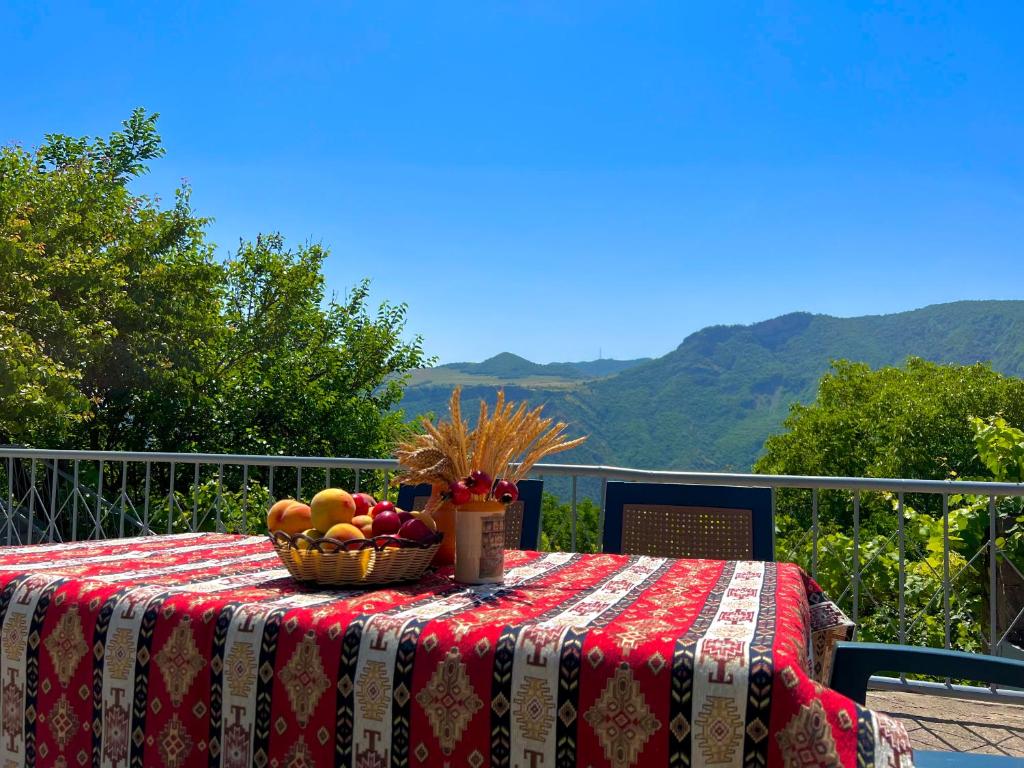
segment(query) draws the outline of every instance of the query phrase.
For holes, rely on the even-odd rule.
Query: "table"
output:
[[[306,766],[500,766],[531,768],[554,766],[910,766],[910,745],[900,724],[829,691],[813,678],[831,638],[847,635],[849,624],[798,566],[782,563],[731,562],[508,551],[506,585],[462,588],[445,572],[431,573],[414,585],[370,591],[310,588],[290,580],[265,537],[192,534],[0,549],[0,766],[199,766],[295,768]]]

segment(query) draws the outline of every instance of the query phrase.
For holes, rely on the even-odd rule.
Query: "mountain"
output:
[[[570,388],[580,381],[606,377],[650,361],[649,357],[627,360],[603,359],[579,362],[539,364],[508,352],[504,352],[479,363],[452,363],[413,372],[412,385],[438,385],[450,387],[454,384],[533,384],[542,387]]]
[[[509,397],[546,404],[546,412],[570,422],[572,432],[590,434],[590,440],[563,460],[572,462],[615,464],[646,468],[747,471],[758,455],[766,437],[779,429],[792,403],[812,401],[819,380],[834,358],[861,361],[873,366],[900,365],[911,355],[942,363],[990,362],[998,372],[1024,376],[1024,301],[967,301],[932,306],[896,314],[843,318],[798,312],[750,325],[712,326],[689,335],[675,350],[657,359],[539,365],[506,352],[481,363],[459,363],[415,373],[401,405],[408,416],[426,412],[444,414],[452,384],[462,384],[465,403],[492,397],[499,384]]]

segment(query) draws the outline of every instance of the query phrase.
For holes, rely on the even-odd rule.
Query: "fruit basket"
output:
[[[314,538],[304,533],[290,534],[279,530],[268,535],[279,557],[295,580],[326,586],[370,586],[418,580],[428,568],[443,539],[441,532],[418,541],[391,535],[383,535],[369,538],[342,540],[330,537]]]

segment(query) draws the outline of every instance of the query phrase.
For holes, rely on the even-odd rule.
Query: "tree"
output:
[[[814,403],[793,405],[784,424],[785,432],[767,438],[763,455],[755,464],[756,473],[866,477],[898,477],[922,479],[944,479],[951,473],[976,477],[987,473],[978,457],[970,417],[1001,414],[1012,423],[1024,423],[1024,379],[999,374],[986,365],[941,365],[911,357],[904,368],[885,367],[874,370],[862,363],[837,361],[821,381]]]
[[[776,474],[938,479],[953,478],[1018,481],[1024,468],[1024,435],[1007,423],[1024,423],[1024,380],[998,374],[985,365],[939,365],[911,357],[904,368],[887,367],[874,370],[863,364],[838,361],[822,379],[815,402],[792,407],[783,433],[769,438],[754,471]],[[1024,591],[1010,562],[1024,568],[1024,519],[1018,499],[1000,499],[997,505],[999,542],[1004,551],[996,564],[991,563],[984,546],[989,537],[988,497],[948,496],[948,534],[941,512],[940,495],[906,494],[903,504],[906,560],[903,599],[907,613],[907,639],[915,644],[942,645],[946,631],[936,595],[942,595],[945,545],[948,539],[951,581],[952,644],[964,650],[981,650],[987,637],[989,568],[999,568],[1001,593],[995,597],[1002,632],[1022,606]],[[860,494],[860,631],[863,638],[892,642],[898,638],[898,623],[892,607],[899,603],[898,500],[892,493]],[[828,594],[849,601],[854,546],[851,496],[848,492],[820,492],[817,577]],[[811,508],[809,492],[781,489],[775,495],[778,558],[811,566]]]
[[[326,296],[322,268],[327,251],[316,244],[289,250],[277,234],[244,241],[228,261],[219,261],[205,238],[206,219],[193,213],[187,186],[176,190],[173,205],[164,209],[156,198],[134,194],[129,187],[163,151],[153,115],[139,109],[109,138],[84,139],[51,134],[32,152],[13,145],[0,150],[0,297],[0,443],[119,450],[208,451],[382,455],[402,427],[401,414],[395,412],[407,370],[425,365],[420,336],[404,342],[406,308],[385,303],[371,315],[366,281],[341,300]]]
[[[544,493],[542,499],[542,518],[541,549],[545,551],[573,551],[586,553],[601,552],[601,546],[599,526],[600,518],[600,506],[589,498],[582,498],[577,505],[576,540],[573,548],[571,504],[560,503],[558,497],[550,493]]]

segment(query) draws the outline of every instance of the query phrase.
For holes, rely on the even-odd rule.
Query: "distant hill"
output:
[[[900,364],[912,355],[938,362],[963,364],[986,361],[1003,374],[1024,375],[1024,301],[953,302],[898,314],[842,318],[796,312],[752,325],[712,326],[688,336],[676,349],[660,358],[646,360],[537,364],[506,352],[481,363],[458,363],[416,373],[401,405],[409,417],[424,412],[443,413],[452,384],[462,384],[466,401],[492,397],[500,384],[511,397],[547,404],[549,413],[572,423],[572,432],[589,434],[591,439],[564,460],[657,468],[748,471],[768,435],[778,430],[792,403],[812,400],[819,380],[833,359],[850,359],[876,366]]]
[[[559,387],[571,386],[580,381],[609,376],[650,361],[650,357],[628,360],[603,359],[579,362],[538,364],[508,352],[504,352],[479,363],[452,363],[414,372],[412,381],[414,385],[433,385],[450,386],[456,383],[471,384],[492,383],[496,384],[534,382],[543,387]]]

